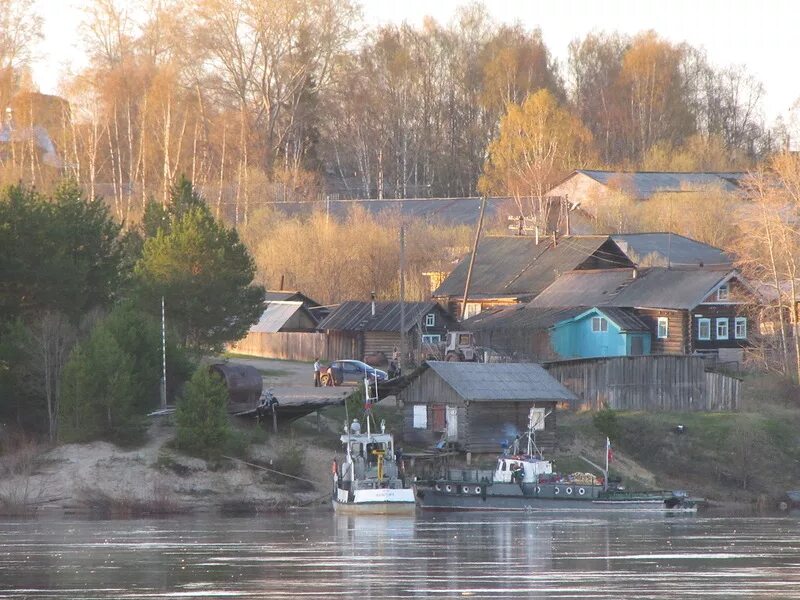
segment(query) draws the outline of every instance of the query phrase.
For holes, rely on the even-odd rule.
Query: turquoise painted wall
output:
[[[564,358],[585,358],[611,356],[624,356],[632,354],[633,338],[640,338],[642,342],[642,354],[650,354],[650,335],[646,333],[630,333],[622,332],[614,323],[598,312],[591,312],[574,321],[570,320],[556,325],[551,329],[551,345],[554,351]],[[605,318],[608,324],[607,331],[598,332],[592,331],[592,319],[596,316]]]

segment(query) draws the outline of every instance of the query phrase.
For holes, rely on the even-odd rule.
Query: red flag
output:
[[[610,462],[613,460],[613,452],[611,444],[609,439],[607,436],[607,461]]]

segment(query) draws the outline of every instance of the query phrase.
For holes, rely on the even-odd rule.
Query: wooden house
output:
[[[332,345],[345,347],[349,345],[354,349],[354,355],[337,357],[362,359],[368,356],[372,362],[381,363],[375,358],[380,356],[384,360],[390,358],[395,350],[401,348],[401,320],[404,330],[408,352],[415,353],[425,344],[435,344],[445,339],[447,331],[455,326],[455,321],[444,309],[435,302],[373,302],[347,301],[332,309],[331,313],[317,326],[326,333]],[[401,317],[401,307],[404,311]]]
[[[575,316],[562,319],[548,329],[551,345],[555,353],[564,359],[621,356],[638,356],[650,354],[651,344],[651,334],[647,325],[629,310],[614,307],[592,308],[583,310]]]
[[[531,409],[540,414],[541,429],[537,431],[536,440],[542,452],[550,453],[556,448],[556,405],[562,403],[570,404],[577,401],[577,397],[546,372],[541,366],[531,363],[467,363],[428,361],[397,396],[403,402],[403,442],[415,446],[432,446],[441,442],[447,442],[467,453],[498,453],[504,443],[511,443],[517,435],[527,431]]]
[[[757,330],[750,322],[750,306],[758,301],[758,296],[737,271],[708,269],[672,269],[660,267],[641,269],[622,269],[599,271],[574,271],[563,275],[529,304],[532,308],[549,309],[573,307],[622,308],[628,309],[646,325],[651,335],[651,354],[701,354],[710,355],[724,362],[741,362],[743,350],[751,344],[751,337]]]
[[[747,176],[747,172],[628,172],[579,169],[573,172],[546,193],[544,197],[555,200],[566,199],[571,207],[578,208],[582,212],[595,217],[601,208],[616,196],[621,194],[635,201],[646,201],[656,194],[672,193],[677,194],[693,191],[700,191],[715,187],[729,193],[744,194],[744,181]]]
[[[514,305],[532,299],[551,284],[562,273],[569,271],[629,267],[635,266],[608,235],[590,235],[586,236],[566,236],[556,239],[540,238],[537,244],[536,238],[528,236],[488,236],[479,242],[475,258],[468,296],[465,316],[469,318],[489,308]],[[460,316],[470,259],[467,254],[434,292],[432,296],[454,316]]]

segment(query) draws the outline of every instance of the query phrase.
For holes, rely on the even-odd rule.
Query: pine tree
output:
[[[176,412],[176,446],[186,452],[207,458],[217,457],[221,452],[230,435],[230,429],[227,412],[228,391],[225,385],[217,375],[210,372],[207,367],[201,366],[196,371],[186,386],[182,399],[179,401]]]

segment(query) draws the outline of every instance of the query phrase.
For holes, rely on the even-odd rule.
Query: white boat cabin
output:
[[[503,456],[498,459],[496,469],[494,473],[493,481],[497,483],[537,483],[540,476],[552,473],[552,465],[550,461],[530,456]],[[519,474],[515,478],[515,472]]]

